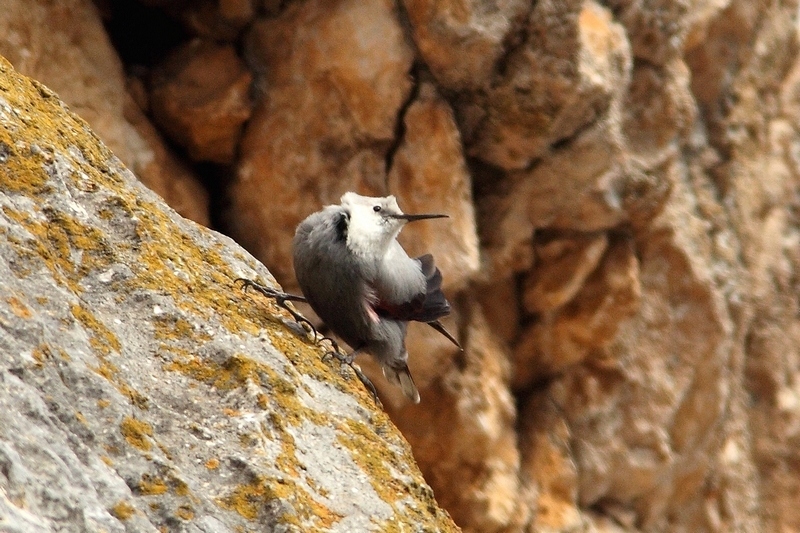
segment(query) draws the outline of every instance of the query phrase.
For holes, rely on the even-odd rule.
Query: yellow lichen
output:
[[[135,508],[130,504],[122,499],[108,510],[114,516],[120,520],[126,520],[132,516],[135,512]]]
[[[31,354],[33,358],[36,362],[36,367],[40,368],[44,366],[44,363],[48,360],[52,358],[52,354],[50,348],[47,344],[41,344],[33,349]]]
[[[148,408],[148,399],[143,395],[125,383],[117,382],[115,384],[118,390],[130,400],[132,404],[140,409],[145,410]]]
[[[263,478],[256,478],[250,483],[237,486],[230,494],[218,500],[221,507],[236,512],[246,520],[258,520],[261,511],[272,502],[279,501],[287,504],[295,512],[291,515],[285,514],[278,519],[280,523],[291,524],[311,530],[326,530],[342,519],[342,515],[331,511],[326,507],[317,502],[301,489],[288,480],[267,480]]]
[[[187,484],[182,480],[176,477],[172,476],[170,479],[170,484],[175,494],[179,496],[187,496],[190,494],[190,490]]]
[[[194,513],[192,508],[188,505],[182,505],[177,509],[175,514],[180,518],[186,521],[192,520],[194,517]]]
[[[91,313],[82,306],[78,304],[72,304],[70,307],[71,314],[77,319],[90,334],[90,344],[103,355],[108,355],[112,352],[119,352],[121,348],[120,343],[116,336]]]
[[[257,385],[261,384],[261,376],[268,367],[244,356],[234,355],[221,364],[195,357],[187,361],[177,360],[164,366],[166,370],[180,372],[192,378],[209,384],[218,389],[227,391],[245,385],[248,381]]]
[[[32,314],[29,308],[19,299],[16,297],[12,296],[5,299],[9,305],[9,309],[18,317],[26,319],[31,318]]]
[[[143,495],[160,495],[168,492],[169,488],[163,479],[144,474],[138,484],[138,492]]]
[[[256,399],[258,407],[262,409],[262,410],[266,410],[268,408],[269,404],[269,398],[266,394],[262,393],[258,393]]]
[[[153,433],[152,426],[146,422],[129,417],[125,417],[120,425],[120,429],[127,442],[133,446],[144,451],[149,451],[152,447],[149,439]]]

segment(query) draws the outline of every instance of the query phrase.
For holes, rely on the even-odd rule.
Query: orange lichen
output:
[[[135,513],[135,509],[132,505],[122,499],[108,510],[114,516],[120,520],[126,520],[131,517]]]
[[[180,518],[186,521],[192,520],[194,517],[194,513],[192,508],[188,505],[182,505],[177,509],[175,514]]]
[[[31,318],[32,314],[30,310],[22,301],[12,295],[11,297],[7,298],[6,300],[9,305],[9,309],[18,317],[27,319]]]
[[[152,426],[146,422],[129,417],[125,417],[120,425],[120,429],[127,442],[133,446],[144,451],[149,451],[152,447],[149,439],[153,433]]]
[[[143,495],[160,495],[168,492],[169,488],[164,480],[158,477],[153,477],[145,474],[139,482],[138,485],[138,492]]]

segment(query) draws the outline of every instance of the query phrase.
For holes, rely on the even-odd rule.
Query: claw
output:
[[[332,350],[328,351],[322,356],[322,360],[335,358],[341,363],[350,367],[364,386],[371,394],[378,407],[383,408],[375,387],[371,381],[354,362],[358,349],[348,354],[342,354],[337,342],[332,338],[318,335],[317,330],[310,321],[288,306],[286,301],[308,302],[304,297],[283,292],[267,287],[248,279],[238,278],[234,280],[234,284],[242,283],[242,291],[246,292],[249,287],[265,296],[275,300],[276,304],[291,314],[297,323],[301,326],[306,326],[310,329],[317,344],[328,340],[331,344]]]
[[[383,405],[378,396],[377,391],[374,385],[371,381],[361,370],[358,365],[351,362],[347,363],[355,373],[358,378],[364,386],[368,389],[372,396],[376,404],[379,408],[383,409]]]
[[[354,361],[356,356],[361,349],[357,349],[347,354],[342,353],[337,343],[334,339],[327,337],[322,337],[321,341],[328,340],[331,344],[333,349],[326,352],[322,357],[323,362],[332,358],[336,358],[340,364],[346,365],[350,367],[364,386],[370,393],[377,406],[383,409],[383,405],[378,396],[377,391],[374,385],[371,381]]]
[[[296,311],[288,306],[286,302],[288,301],[307,302],[304,297],[283,292],[267,287],[248,279],[242,278],[237,278],[234,282],[234,284],[241,282],[243,291],[246,292],[249,287],[268,298],[274,299],[276,304],[291,314],[295,321],[304,329],[309,328],[316,340],[318,332],[311,322]]]

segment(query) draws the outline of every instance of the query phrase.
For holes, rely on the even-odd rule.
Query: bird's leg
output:
[[[328,337],[324,337],[320,340],[328,340],[334,348],[323,355],[323,360],[333,357],[337,359],[342,364],[349,366],[354,372],[360,381],[371,394],[378,407],[383,408],[382,403],[379,398],[375,386],[354,361],[356,356],[361,350],[361,348],[356,349],[346,355],[341,352],[339,347],[335,340]]]
[[[286,301],[308,302],[304,297],[283,292],[267,287],[245,278],[237,278],[234,283],[241,282],[244,292],[250,287],[265,296],[275,300],[276,304],[290,313],[298,324],[308,326],[313,334],[315,341],[319,343],[326,340],[330,342],[333,349],[323,354],[323,361],[327,358],[334,357],[341,363],[350,367],[364,386],[368,389],[377,405],[382,408],[382,404],[377,394],[377,390],[372,382],[354,362],[355,357],[361,349],[357,349],[346,355],[342,353],[336,341],[332,338],[318,335],[317,330],[310,321],[286,305]]]
[[[340,362],[343,362],[342,359],[344,357],[341,353],[338,344],[334,339],[329,337],[324,336],[320,338],[320,342],[324,341],[328,341],[332,346],[332,350],[327,351],[323,354],[322,359],[323,362],[335,356]]]
[[[307,302],[305,297],[282,292],[262,285],[251,280],[243,278],[237,278],[234,283],[242,282],[242,290],[246,292],[247,288],[252,288],[266,297],[274,299],[276,304],[291,314],[297,323],[302,326],[307,326],[312,333],[315,339],[317,338],[317,333],[316,329],[311,322],[286,304],[287,301]]]

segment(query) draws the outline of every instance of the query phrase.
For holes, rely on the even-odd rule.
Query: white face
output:
[[[396,238],[406,221],[402,219],[393,218],[386,215],[398,215],[402,213],[394,196],[379,198],[362,196],[349,191],[341,197],[341,206],[347,209],[350,214],[347,243],[353,252],[365,254],[372,253],[381,254],[391,241]]]

